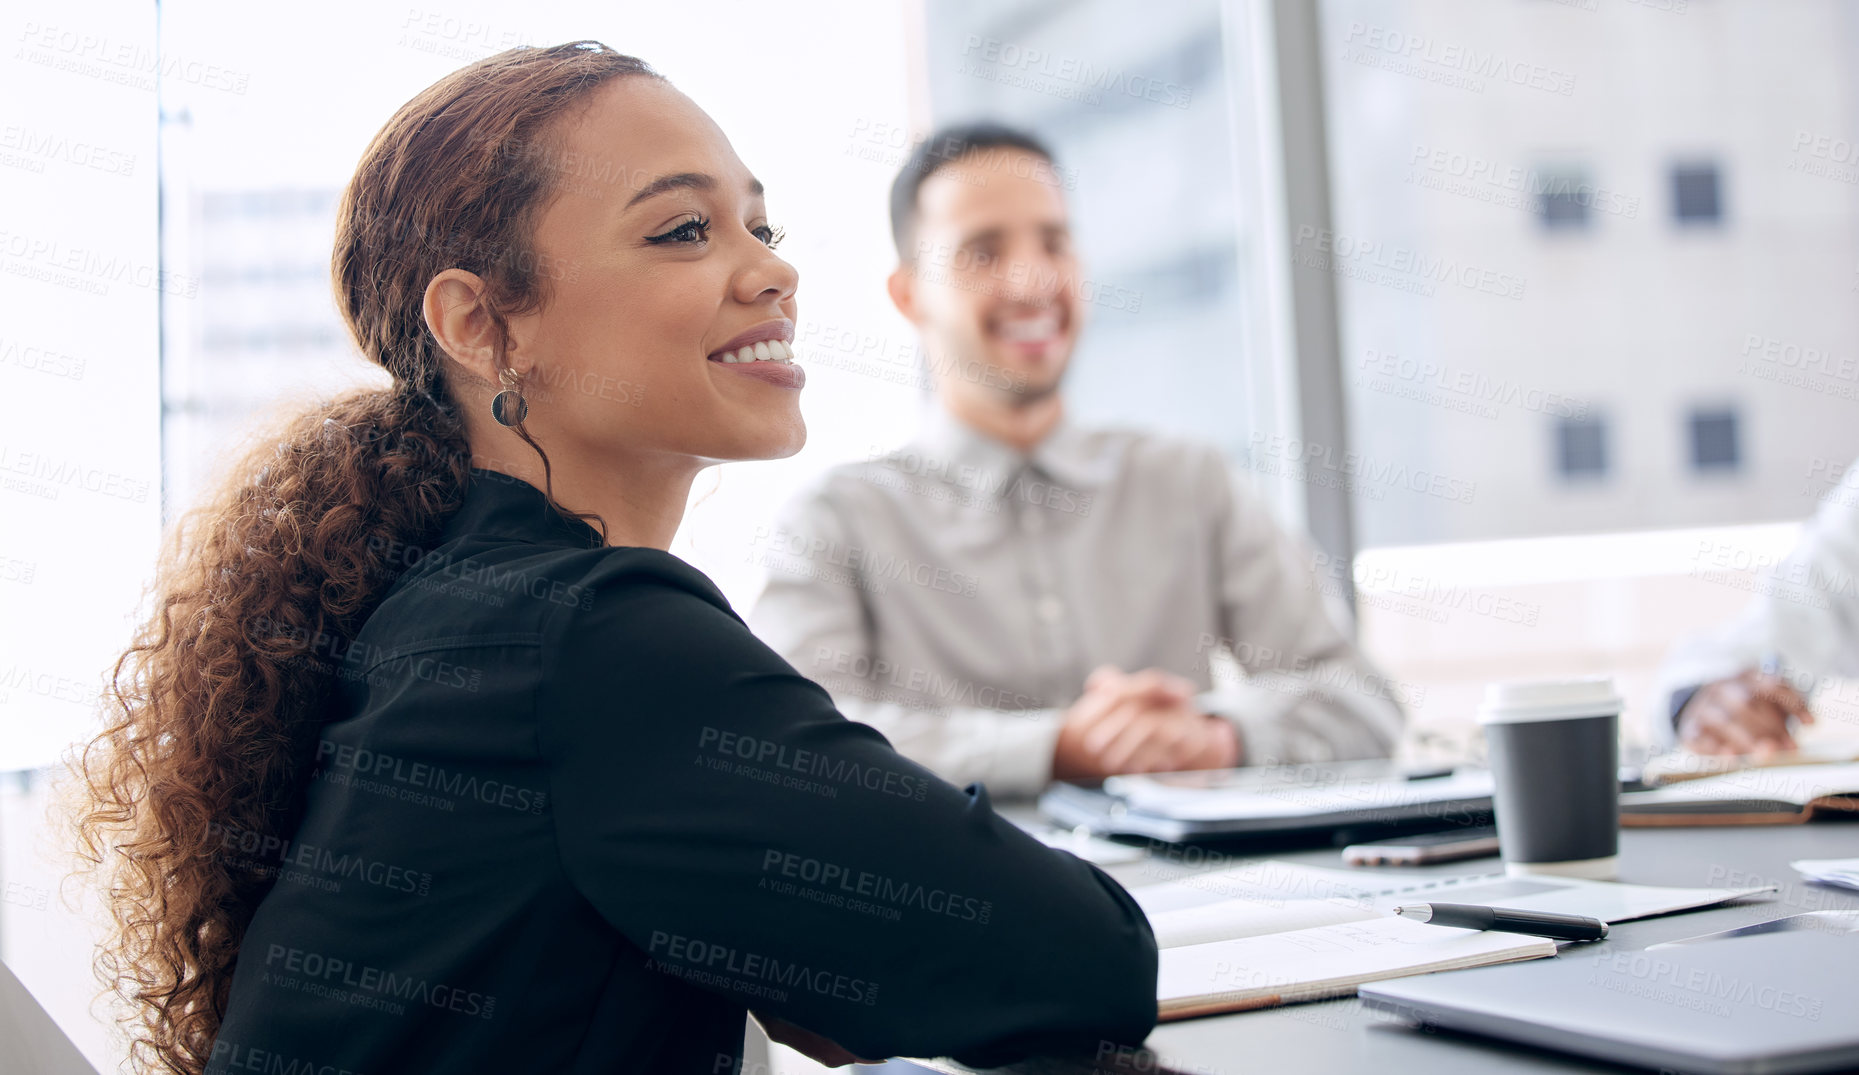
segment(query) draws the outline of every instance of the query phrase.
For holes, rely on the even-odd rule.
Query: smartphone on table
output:
[[[1403,866],[1439,863],[1493,856],[1500,852],[1496,827],[1459,828],[1459,829],[1352,845],[1344,848],[1343,859],[1346,864],[1356,866]]]

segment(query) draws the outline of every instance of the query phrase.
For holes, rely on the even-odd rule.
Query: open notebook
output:
[[[1353,995],[1360,984],[1391,978],[1550,956],[1557,952],[1554,941],[1527,936],[1432,926],[1404,919],[1370,914],[1360,920],[1231,940],[1164,949],[1159,953],[1158,1006],[1161,1021]]]
[[[1391,917],[1398,904],[1435,900],[1589,915],[1610,923],[1705,906],[1774,890],[1773,886],[1741,889],[1666,888],[1558,878],[1513,879],[1498,875],[1450,878],[1414,873],[1358,873],[1267,860],[1130,890],[1149,918],[1159,946],[1158,1005],[1162,1021],[1349,995],[1364,982],[1555,955],[1556,942],[1528,936],[1447,928]]]
[[[1843,742],[1804,746],[1796,750],[1775,752],[1767,755],[1699,755],[1680,749],[1651,757],[1642,766],[1640,776],[1643,783],[1651,787],[1656,787],[1755,768],[1767,768],[1859,762],[1859,743]]]
[[[1620,797],[1622,825],[1635,827],[1658,826],[1801,823],[1821,815],[1859,812],[1859,762],[1755,767],[1673,782],[1650,791],[1624,792]]]

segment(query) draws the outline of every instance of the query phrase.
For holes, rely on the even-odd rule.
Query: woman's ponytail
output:
[[[289,833],[317,734],[334,692],[336,660],[393,579],[389,550],[431,543],[461,498],[470,461],[458,420],[430,396],[390,389],[353,393],[294,420],[277,442],[254,451],[233,468],[220,493],[177,526],[162,559],[155,611],[116,665],[106,695],[112,721],[79,758],[89,800],[81,820],[82,854],[107,873],[106,901],[118,932],[97,958],[99,973],[137,1007],[140,1059],[174,1071],[199,1071],[211,1049],[245,925],[277,874],[276,835]]]

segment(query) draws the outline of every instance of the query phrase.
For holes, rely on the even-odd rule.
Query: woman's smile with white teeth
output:
[[[795,359],[791,346],[780,340],[769,340],[740,348],[732,352],[726,352],[713,356],[713,360],[729,363],[744,363],[756,361],[771,361],[790,363]]]

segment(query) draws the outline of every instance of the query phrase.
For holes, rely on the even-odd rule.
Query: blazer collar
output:
[[[597,549],[602,543],[598,531],[586,523],[566,517],[550,506],[541,490],[521,479],[496,471],[473,467],[463,503],[445,527],[445,541],[471,534],[487,534],[532,543]]]

